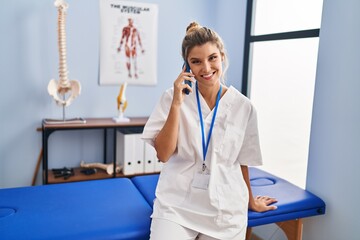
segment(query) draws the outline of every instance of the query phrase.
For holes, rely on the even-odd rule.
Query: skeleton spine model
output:
[[[53,97],[57,104],[64,107],[69,106],[75,98],[79,95],[81,91],[81,87],[80,83],[76,80],[69,80],[68,77],[67,63],[66,43],[66,33],[65,28],[66,16],[66,12],[68,8],[68,4],[63,0],[56,0],[54,3],[58,10],[58,39],[59,61],[59,82],[53,79],[49,82],[48,86],[48,90],[49,94]]]

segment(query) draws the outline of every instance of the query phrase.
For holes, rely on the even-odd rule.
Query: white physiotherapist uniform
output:
[[[202,170],[203,157],[201,129],[195,90],[194,86],[193,92],[186,96],[181,106],[180,120],[177,149],[162,169],[156,191],[156,199],[154,203],[152,218],[158,218],[170,220],[190,229],[218,239],[232,239],[236,236],[245,239],[247,223],[248,199],[248,191],[239,165],[262,165],[257,124],[256,111],[248,99],[233,87],[229,87],[227,91],[220,99],[213,129],[206,157],[205,163],[210,173],[208,189],[200,189],[192,186],[194,176]],[[154,146],[154,140],[166,121],[173,98],[173,87],[164,93],[145,126],[142,137],[147,142]],[[206,139],[214,112],[210,109],[199,92],[200,101]]]

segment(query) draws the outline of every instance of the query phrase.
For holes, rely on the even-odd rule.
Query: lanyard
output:
[[[203,171],[204,171],[206,166],[205,165],[206,154],[208,149],[209,144],[212,133],[213,128],[217,112],[217,110],[221,94],[222,90],[222,85],[220,85],[220,88],[217,95],[216,103],[213,116],[212,119],[208,135],[207,141],[205,143],[205,138],[204,125],[201,108],[199,96],[198,85],[197,81],[196,84],[196,93],[198,109],[200,121],[201,128],[202,134],[202,138],[203,158]]]

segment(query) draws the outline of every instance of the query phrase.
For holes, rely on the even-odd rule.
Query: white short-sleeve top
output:
[[[227,91],[220,100],[211,138],[205,162],[207,169],[210,169],[210,182],[207,190],[192,187],[192,182],[195,174],[201,171],[203,162],[201,129],[195,90],[185,98],[180,111],[179,131],[176,151],[164,165],[162,169],[156,191],[156,199],[154,203],[152,218],[163,218],[177,223],[186,227],[218,239],[231,239],[236,235],[245,237],[247,223],[248,201],[248,190],[239,165],[262,165],[257,124],[256,111],[248,99],[233,87],[229,87]],[[164,125],[168,115],[173,97],[173,87],[164,93],[145,125],[142,138],[150,144],[154,146],[154,140]],[[209,130],[214,110],[209,108],[199,92],[205,132],[206,137]]]

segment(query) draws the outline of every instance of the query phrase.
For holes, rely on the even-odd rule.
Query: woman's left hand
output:
[[[250,209],[253,211],[259,212],[263,212],[277,209],[277,206],[270,204],[276,203],[277,201],[275,198],[267,196],[256,196],[254,199],[253,206],[250,206]]]

